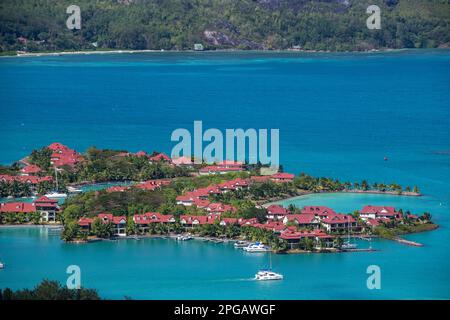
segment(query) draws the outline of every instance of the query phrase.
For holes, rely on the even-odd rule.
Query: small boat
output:
[[[255,280],[261,281],[276,280],[281,280],[283,279],[283,275],[274,272],[270,270],[261,270],[257,272],[255,276]]]
[[[348,228],[347,241],[345,241],[341,247],[341,249],[355,249],[357,248],[357,244],[350,241],[351,240],[350,236],[351,232],[351,223],[348,223]]]
[[[386,155],[384,158],[384,161],[388,161],[388,157]]]
[[[77,188],[70,186],[68,186],[67,189],[69,193],[81,193],[82,191],[82,189]]]
[[[249,245],[248,244],[246,241],[238,241],[234,243],[234,247],[237,248],[243,248]]]
[[[179,235],[178,237],[177,235],[177,240],[180,241],[185,241],[193,239],[190,235]]]
[[[4,263],[0,262],[0,269],[4,269],[5,265]]]
[[[243,247],[243,249],[244,251],[249,252],[268,252],[269,250],[269,248],[263,244],[259,242],[256,242],[256,243],[248,245],[249,246]]]
[[[58,179],[58,175],[56,167],[55,168],[55,172],[56,186],[56,190],[49,193],[45,195],[46,197],[51,199],[52,198],[66,198],[67,196],[67,194],[66,193],[62,193],[58,192],[59,188]]]
[[[340,247],[343,249],[356,249],[357,247],[357,245],[353,243],[347,242],[346,242]]]
[[[60,193],[56,191],[52,191],[54,192],[51,192],[47,194],[45,194],[46,197],[52,199],[52,198],[54,199],[67,198],[67,194],[65,193]]]

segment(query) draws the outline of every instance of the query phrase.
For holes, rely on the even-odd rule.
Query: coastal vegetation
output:
[[[192,1],[184,0],[170,1],[148,0],[104,0],[98,1],[80,0],[76,3],[81,8],[82,24],[81,30],[68,30],[65,24],[67,19],[66,8],[73,3],[69,1],[21,0],[4,0],[0,6],[0,55],[18,51],[38,52],[80,50],[137,49],[172,50],[194,49],[194,43],[201,43],[207,49],[288,49],[293,47],[305,50],[330,50],[334,51],[379,49],[386,48],[433,48],[450,44],[450,7],[446,1],[434,0],[383,0],[373,1],[347,0],[313,0],[248,0],[240,1],[206,0]],[[374,4],[381,8],[382,30],[370,30],[366,27],[367,7]]]
[[[410,221],[405,223],[400,224],[393,222],[383,224],[374,228],[373,233],[374,234],[382,238],[389,239],[397,239],[399,236],[409,234],[430,231],[438,228],[438,225],[431,222],[431,217],[428,217],[426,213],[420,217],[419,216],[419,221],[415,222]]]
[[[71,290],[63,286],[57,281],[44,280],[33,289],[13,290],[9,288],[0,289],[0,301],[17,300],[101,300],[96,290],[92,289],[81,288],[76,290]]]

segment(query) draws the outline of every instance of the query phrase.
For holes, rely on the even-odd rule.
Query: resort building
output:
[[[267,219],[276,220],[283,220],[286,216],[290,214],[290,211],[279,205],[271,205],[266,209],[267,211],[267,216],[266,214]]]
[[[328,207],[324,206],[304,206],[301,211],[302,214],[312,214],[316,217],[320,218],[320,219],[333,217],[337,214],[334,210]]]
[[[35,175],[41,172],[41,168],[35,165],[28,165],[26,166],[20,170],[20,173],[22,176],[26,176]]]
[[[223,204],[219,202],[220,203],[211,203],[207,206],[205,208],[209,215],[210,214],[219,214],[227,212],[232,212],[230,213],[236,212],[236,208],[235,208],[232,206],[227,204]]]
[[[145,233],[149,231],[150,225],[156,223],[166,224],[175,223],[175,219],[173,215],[163,215],[159,213],[153,212],[146,212],[148,213],[141,214],[137,214],[133,216],[133,220],[138,229],[141,233]]]
[[[315,230],[311,232],[309,231],[294,231],[288,230],[280,234],[280,238],[285,240],[288,244],[289,249],[296,249],[301,248],[301,241],[307,239],[314,241],[314,247],[322,247],[329,248],[333,247],[333,241],[334,237],[331,235],[329,235],[324,232],[320,230]]]
[[[22,202],[18,202],[0,203],[0,214],[8,214],[17,213],[30,214],[35,212],[39,213],[41,217],[40,221],[44,223],[52,223],[56,222],[56,218],[59,208],[57,200],[53,200],[43,196],[30,203]],[[30,221],[30,217],[26,215],[26,221]]]
[[[126,236],[126,216],[113,216],[113,214],[106,213],[102,213],[97,216],[103,223],[111,223],[113,231],[113,236]],[[88,232],[91,230],[91,227],[94,220],[93,218],[87,218],[83,217],[78,220],[78,224],[81,230]]]
[[[271,180],[275,182],[291,182],[293,181],[295,176],[294,174],[286,173],[276,173],[271,176]]]
[[[189,195],[181,195],[176,197],[176,204],[186,206],[192,206],[195,202],[195,200],[196,198]]]
[[[113,228],[113,235],[116,236],[126,236],[126,217],[124,216],[114,216],[111,214],[103,213],[105,214],[99,214],[98,217],[100,219],[105,223],[111,222],[110,223],[112,224]]]
[[[397,212],[396,211],[394,207],[390,206],[376,206],[368,205],[363,207],[363,208],[360,212],[360,217],[362,220],[373,219],[387,218],[388,219],[401,218],[401,214]]]
[[[292,215],[288,215],[283,218],[283,223],[286,225],[290,223],[292,223],[298,227],[301,228],[319,229],[320,225],[320,218],[317,217],[313,214],[290,214]]]
[[[326,232],[335,233],[345,233],[349,231],[350,230],[356,231],[358,226],[356,220],[350,215],[340,214],[338,214],[334,216],[329,218],[321,219],[320,222],[323,227],[328,231]]]
[[[57,212],[59,209],[58,205],[58,201],[54,199],[50,199],[44,196],[43,196],[34,201],[34,204],[37,212],[39,212],[41,216],[41,221],[44,222],[56,222],[56,216]]]
[[[166,179],[157,179],[153,180],[150,180],[139,183],[133,186],[133,187],[146,190],[154,190],[159,189],[163,186],[167,186],[170,185],[171,181],[172,180]]]
[[[181,215],[180,218],[180,222],[182,226],[188,229],[193,228],[200,225],[210,224],[214,224],[216,222],[220,223],[220,216],[218,215],[201,216],[185,215]]]
[[[73,166],[84,159],[82,156],[74,150],[69,148],[61,143],[51,143],[48,147],[52,152],[50,162],[55,167],[69,166]]]

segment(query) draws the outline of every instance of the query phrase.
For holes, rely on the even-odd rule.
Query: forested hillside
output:
[[[448,47],[450,43],[450,0],[243,0],[1,0],[0,5],[0,52],[23,51],[47,51],[99,49],[129,49],[182,50],[193,49],[195,43],[202,43],[205,49],[288,49],[293,47],[309,50],[364,50],[378,48],[421,48]],[[81,7],[81,30],[69,30],[66,26],[67,14],[66,9],[71,3]],[[368,15],[365,8],[376,3],[381,9],[381,30],[370,30],[365,26]]]

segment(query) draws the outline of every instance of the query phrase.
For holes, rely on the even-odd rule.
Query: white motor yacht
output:
[[[55,199],[66,198],[67,196],[67,194],[65,193],[60,193],[56,191],[52,192],[51,192],[47,194],[45,194],[46,197],[52,199],[52,198]]]
[[[234,247],[237,248],[243,248],[247,246],[248,246],[248,242],[244,241],[238,241],[234,243]]]
[[[244,251],[249,252],[268,252],[269,250],[269,248],[263,244],[259,242],[256,242],[256,243],[248,245],[248,246],[243,248]]]
[[[283,275],[276,273],[270,270],[260,270],[255,276],[255,280],[261,281],[276,280],[281,280],[283,279]]]

